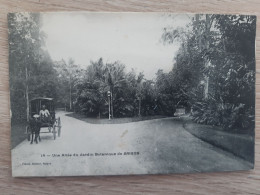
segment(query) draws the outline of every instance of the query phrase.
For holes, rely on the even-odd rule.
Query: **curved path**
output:
[[[175,118],[156,119],[152,120],[121,124],[90,124],[71,117],[66,116],[64,112],[59,112],[62,122],[62,131],[61,136],[54,140],[51,134],[41,134],[42,140],[39,144],[31,144],[26,140],[12,150],[12,158],[13,176],[56,176],[79,175],[106,175],[131,174],[180,173],[210,171],[244,170],[252,168],[252,164],[222,150],[200,140],[189,133],[182,127],[182,123]]]

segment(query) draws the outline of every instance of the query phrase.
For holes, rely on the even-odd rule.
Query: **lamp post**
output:
[[[107,93],[108,97],[109,111],[109,120],[111,120],[111,116],[110,111],[111,113],[110,102],[111,92],[109,90]]]
[[[141,117],[141,96],[142,95],[138,96],[138,104],[139,102],[138,111],[138,116]]]

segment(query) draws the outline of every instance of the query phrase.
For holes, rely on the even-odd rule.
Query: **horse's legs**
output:
[[[37,138],[39,138],[39,143],[41,141],[40,134],[41,127],[40,129],[40,126],[37,130]]]
[[[34,133],[32,131],[31,136],[31,140],[30,144],[33,144]]]
[[[39,141],[41,141],[40,134],[41,127],[39,127],[38,131]]]
[[[38,137],[39,135],[36,131],[35,136],[35,141],[37,145],[38,143]]]

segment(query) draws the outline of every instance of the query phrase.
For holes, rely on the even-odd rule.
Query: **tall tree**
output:
[[[166,29],[163,35],[164,42],[172,43],[177,40],[181,46],[175,60],[173,71],[173,79],[176,83],[180,83],[181,88],[185,93],[189,103],[193,108],[194,119],[198,122],[225,126],[229,123],[228,128],[236,126],[240,128],[253,123],[252,117],[254,112],[253,110],[254,98],[254,80],[255,58],[254,54],[255,16],[219,15],[195,15],[190,24],[191,27],[186,32],[179,35],[181,31],[179,30]],[[243,114],[240,113],[244,113],[246,124],[239,124],[240,118]],[[203,98],[201,95],[201,88],[203,91]],[[244,94],[251,94],[249,96]]]
[[[107,103],[108,106],[107,96],[107,92],[109,89],[107,85],[106,86],[105,68],[102,57],[97,62],[91,61],[85,72],[82,82],[78,85],[77,90],[77,98],[76,103],[78,108],[77,111],[81,112],[87,115],[88,116],[97,116],[98,114],[99,118],[105,112],[104,108]]]
[[[106,64],[105,68],[106,76],[106,81],[105,85],[107,85],[108,86],[111,93],[111,114],[113,119],[114,113],[114,109],[115,107],[116,111],[119,111],[122,106],[119,106],[121,98],[122,98],[124,90],[127,84],[126,85],[125,70],[125,66],[119,62],[117,61],[115,62]]]
[[[55,72],[52,66],[52,61],[47,51],[43,50],[45,34],[40,30],[41,24],[41,19],[40,14],[32,13],[12,13],[8,14],[9,36],[9,48],[10,80],[11,106],[13,113],[13,117],[17,119],[26,116],[26,119],[29,120],[29,100],[34,97],[39,96],[43,96],[43,94],[50,97],[55,96],[55,77]]]
[[[77,98],[78,111],[84,112],[86,115],[93,116],[107,116],[108,112],[108,107],[111,108],[111,114],[112,118],[114,117],[133,116],[136,114],[136,108],[138,111],[138,105],[136,105],[136,101],[142,94],[143,87],[142,86],[143,74],[139,74],[137,77],[134,70],[126,74],[125,65],[117,61],[113,63],[103,63],[102,57],[97,61],[93,62],[87,67],[86,72],[81,84],[76,88],[78,88],[77,92],[78,100]],[[141,108],[139,103],[139,110],[141,113]],[[110,92],[110,96],[108,98],[108,92]]]
[[[75,64],[74,60],[70,57],[67,63],[63,58],[61,61],[55,62],[55,68],[59,76],[59,90],[61,94],[59,99],[63,100],[62,103],[65,104],[65,108],[68,103],[69,106],[69,110],[72,111],[73,109],[74,103],[76,99],[76,92],[77,84],[79,83],[83,76],[83,71],[81,67],[80,69],[80,66]]]

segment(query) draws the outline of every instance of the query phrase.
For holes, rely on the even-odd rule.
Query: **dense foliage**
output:
[[[9,57],[10,67],[10,86],[12,114],[15,119],[25,118],[29,110],[29,99],[36,97],[55,97],[57,107],[65,107],[69,110],[81,113],[89,117],[107,117],[109,104],[110,104],[111,117],[129,117],[145,115],[162,115],[173,116],[177,108],[182,107],[191,113],[193,120],[198,123],[221,126],[226,129],[237,128],[250,128],[254,127],[255,81],[255,39],[256,18],[252,16],[220,15],[195,15],[185,29],[179,28],[165,28],[162,35],[162,39],[165,44],[179,44],[179,51],[174,55],[173,67],[171,71],[166,73],[159,69],[154,80],[147,80],[142,72],[138,73],[134,70],[127,71],[125,65],[121,62],[104,63],[102,58],[84,65],[85,69],[75,63],[73,59],[59,61],[54,63],[44,48],[44,34],[40,31],[41,23],[41,18],[39,14],[16,13],[8,15],[9,27],[10,53]]]
[[[153,100],[152,93],[153,93],[152,86],[152,81],[144,80],[144,75],[140,72],[138,76],[134,70],[127,73],[125,69],[125,65],[117,61],[113,63],[108,63],[104,64],[101,57],[98,61],[94,62],[92,61],[85,71],[84,76],[81,83],[77,87],[77,96],[75,104],[76,111],[86,114],[88,116],[96,116],[100,117],[108,115],[108,109],[109,101],[111,101],[111,117],[135,116],[142,113],[148,115],[147,107],[152,105],[150,105]],[[140,101],[144,102],[141,108],[141,103]],[[108,94],[110,91],[110,95]]]
[[[44,47],[44,34],[40,31],[41,19],[39,14],[31,13],[12,13],[8,15],[9,27],[9,59],[10,81],[10,90],[12,114],[13,119],[23,120],[29,117],[29,100],[35,97],[57,97],[56,90],[57,77],[53,65],[52,61],[47,51],[43,49]]]
[[[179,53],[175,59],[173,71],[168,75],[172,74],[174,79],[179,77],[178,81],[182,84],[178,87],[174,89],[185,92],[178,92],[185,95],[183,99],[187,100],[187,106],[191,108],[191,115],[196,122],[206,124],[222,126],[227,129],[234,128],[252,128],[254,125],[254,110],[255,92],[254,88],[255,78],[255,39],[256,17],[252,16],[206,15],[196,15],[190,25],[190,30],[183,33],[170,29],[165,29],[163,36],[164,41],[168,43],[173,43],[177,38],[182,44]],[[182,37],[178,36],[182,33]]]

